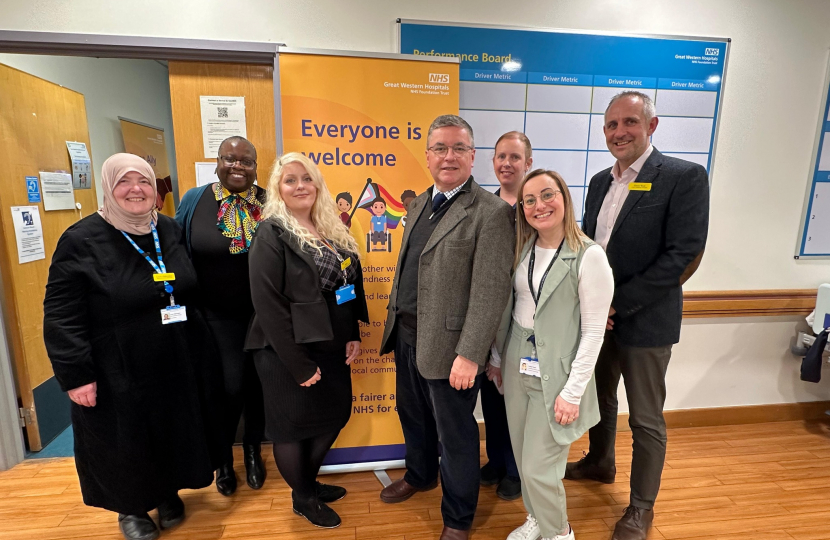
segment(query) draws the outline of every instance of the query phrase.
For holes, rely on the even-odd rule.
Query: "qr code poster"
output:
[[[219,147],[222,141],[231,136],[238,136],[247,137],[244,97],[220,96],[200,96],[202,131],[205,159],[215,159],[218,155]]]

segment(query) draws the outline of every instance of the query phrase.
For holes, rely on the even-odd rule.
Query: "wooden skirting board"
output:
[[[815,308],[817,289],[795,289],[777,290],[770,290],[708,291],[688,291],[684,293],[683,318],[720,317],[745,317],[760,316],[807,315]]]
[[[830,411],[830,401],[792,403],[746,406],[669,410],[664,412],[667,428],[709,427],[714,426],[737,425],[787,421],[811,421],[827,418],[826,411]],[[628,423],[628,414],[619,414],[617,425],[618,431],[630,431]],[[478,422],[480,438],[483,440],[485,436],[485,426],[483,421]]]

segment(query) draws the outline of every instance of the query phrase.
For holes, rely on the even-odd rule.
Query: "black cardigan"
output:
[[[333,336],[328,308],[320,287],[318,270],[311,254],[303,251],[296,239],[272,220],[264,220],[259,226],[249,252],[249,273],[255,314],[251,322],[245,344],[245,350],[258,350],[269,346],[277,353],[299,384],[305,382],[316,373],[317,365],[309,356],[307,348],[302,344],[332,340]],[[351,340],[360,341],[360,332],[358,321],[369,322],[360,261],[355,261],[357,274],[354,282],[358,316],[354,323]]]

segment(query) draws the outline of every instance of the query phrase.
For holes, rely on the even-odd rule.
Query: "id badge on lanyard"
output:
[[[160,310],[161,314],[161,321],[163,325],[187,321],[186,308],[175,303],[171,281],[175,281],[175,274],[167,272],[166,267],[163,261],[158,234],[155,226],[152,222],[150,226],[153,237],[158,263],[157,265],[149,255],[140,248],[127,233],[121,231],[123,235],[145,260],[150,264],[154,271],[153,278],[153,282],[163,282],[165,291],[170,295],[170,305]]]
[[[321,241],[335,256],[340,264],[340,268],[343,274],[344,285],[335,291],[336,304],[341,305],[355,299],[356,295],[354,284],[348,284],[347,279],[347,274],[346,270],[351,264],[351,256],[344,259],[336,249],[325,240],[321,239]]]
[[[535,335],[531,335],[528,340],[531,344],[531,352],[529,356],[520,358],[520,363],[519,365],[521,374],[537,377],[541,377],[539,361],[537,355],[535,343]]]

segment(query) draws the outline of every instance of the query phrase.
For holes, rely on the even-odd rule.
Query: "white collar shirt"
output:
[[[650,144],[644,153],[630,166],[620,174],[618,160],[611,169],[612,180],[597,217],[597,224],[595,234],[595,241],[606,250],[616,221],[629,192],[629,184],[636,180],[644,164],[653,152],[654,147]]]

